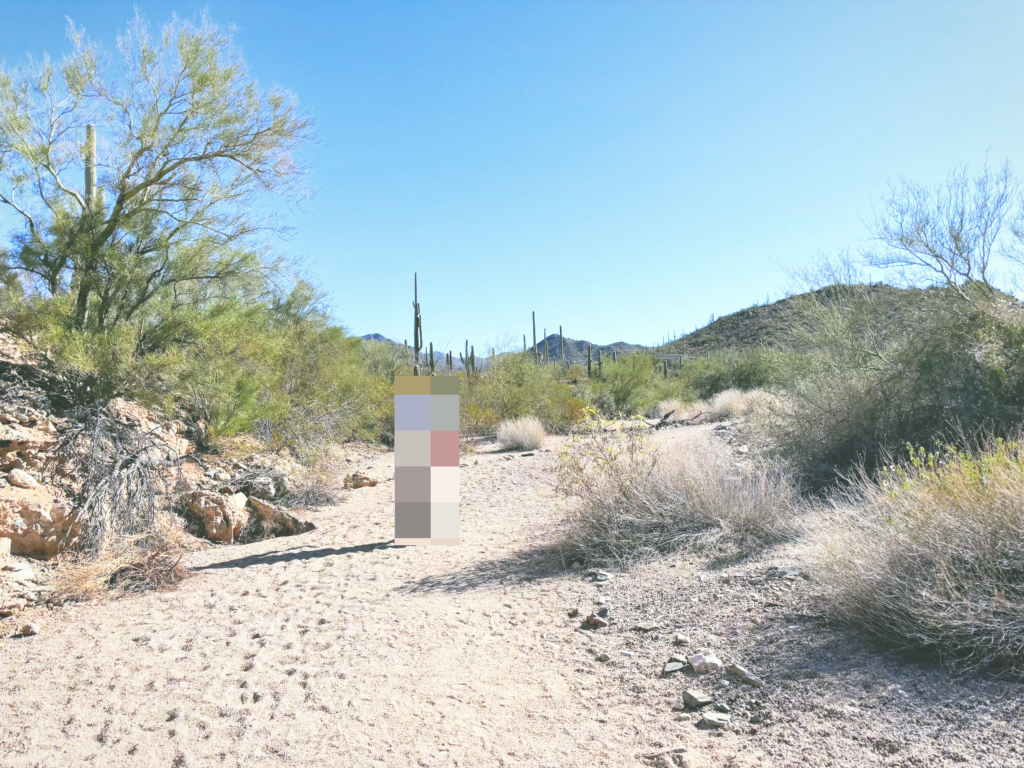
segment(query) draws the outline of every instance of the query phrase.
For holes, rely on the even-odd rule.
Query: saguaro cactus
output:
[[[434,373],[435,369],[435,364],[434,347],[432,341],[429,345],[429,351],[430,355],[429,362],[429,367],[432,374]]]
[[[467,385],[471,385],[476,372],[475,369],[475,348],[470,346],[467,339],[466,341],[466,352],[464,356],[461,352],[460,355],[460,360],[462,361],[467,377]]]
[[[536,324],[535,311],[532,312],[533,348],[533,353],[534,361],[537,362],[538,352],[536,332]]]
[[[418,300],[418,275],[414,272],[414,299],[413,303],[414,311],[414,375],[419,376],[420,351],[422,347],[422,325],[420,307]]]

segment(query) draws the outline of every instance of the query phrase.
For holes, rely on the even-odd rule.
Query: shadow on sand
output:
[[[283,551],[251,555],[195,567],[189,570],[196,571],[237,568],[243,568],[260,565],[269,565],[300,560],[305,560],[365,552],[370,552],[391,547],[392,541],[384,541],[339,548],[329,548],[311,549],[298,547]]]

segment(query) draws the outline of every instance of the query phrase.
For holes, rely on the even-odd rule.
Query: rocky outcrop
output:
[[[185,507],[200,520],[206,536],[211,540],[230,544],[239,536],[248,524],[250,514],[246,504],[246,495],[239,493],[230,495],[220,494],[212,491],[198,490],[188,494],[185,499]]]
[[[254,496],[249,496],[249,503],[261,521],[268,524],[265,528],[269,527],[275,535],[293,535],[306,532],[315,528],[314,524],[308,521],[301,520],[284,509]]]
[[[47,602],[51,596],[50,587],[45,584],[45,577],[37,573],[35,568],[24,562],[14,562],[6,563],[0,562],[0,619],[11,617],[30,607]],[[0,543],[7,540],[0,538]]]
[[[180,458],[194,451],[196,447],[182,436],[186,430],[186,426],[181,420],[173,420],[162,424],[155,413],[140,405],[120,398],[115,398],[108,403],[106,407],[111,416],[123,423],[134,426],[142,432],[151,433],[162,442],[167,445],[174,458]]]
[[[65,504],[41,500],[20,499],[16,501],[0,500],[0,537],[10,539],[10,551],[13,555],[41,559],[49,559],[74,545],[80,533],[81,527],[77,514]]]

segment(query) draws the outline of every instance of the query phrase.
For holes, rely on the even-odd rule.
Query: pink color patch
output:
[[[432,467],[459,467],[459,431],[431,431],[431,456],[430,463]]]

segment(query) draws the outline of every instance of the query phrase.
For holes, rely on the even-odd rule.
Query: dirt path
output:
[[[126,766],[638,766],[636,755],[676,740],[665,717],[652,724],[644,706],[619,692],[608,667],[595,662],[593,640],[565,612],[570,606],[592,607],[595,587],[568,573],[557,554],[537,555],[550,542],[560,504],[550,486],[554,453],[509,459],[495,453],[470,457],[463,471],[462,539],[459,547],[393,547],[393,482],[352,491],[343,504],[317,513],[317,531],[246,546],[218,547],[190,556],[197,575],[175,591],[58,612],[38,612],[44,631],[34,638],[13,638],[7,625],[0,641],[0,766],[32,767],[81,765]],[[393,476],[393,454],[379,454],[366,469],[379,476]]]

